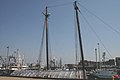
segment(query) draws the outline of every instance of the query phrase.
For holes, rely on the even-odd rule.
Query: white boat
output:
[[[107,79],[111,79],[113,75],[115,75],[117,72],[117,70],[113,69],[109,70],[100,70],[94,71],[90,73],[89,77],[94,78]]]

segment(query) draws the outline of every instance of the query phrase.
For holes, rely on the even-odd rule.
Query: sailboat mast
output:
[[[99,43],[97,43],[98,47],[98,51],[99,57],[99,69],[101,69],[101,56],[100,51],[100,47]]]
[[[82,61],[82,65],[83,75],[83,79],[86,79],[85,72],[84,57],[83,50],[82,41],[80,29],[80,26],[78,14],[78,9],[79,9],[77,5],[77,1],[75,1],[74,4],[74,8],[76,13],[76,17],[78,29],[79,40],[80,48],[81,55]]]
[[[6,65],[7,63],[6,67],[8,70],[9,66],[9,45],[7,48],[7,62]]]
[[[48,48],[48,15],[49,17],[48,10],[47,11],[48,7],[46,7],[45,19],[46,21],[46,58],[47,66],[47,70],[49,70],[49,61]]]
[[[95,52],[96,62],[96,69],[98,69],[98,65],[97,56],[97,48],[95,48]]]

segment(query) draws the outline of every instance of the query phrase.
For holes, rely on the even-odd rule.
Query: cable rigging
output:
[[[95,17],[108,27],[112,30],[119,35],[120,38],[120,31],[119,31],[114,28],[109,24],[107,23],[99,17],[93,13],[89,10],[79,3],[77,4],[79,5],[92,15]]]
[[[50,58],[49,56],[49,61],[52,60],[52,52],[51,41],[50,42],[51,38],[50,40],[50,34],[48,30],[49,36],[48,34],[49,40],[48,39],[49,45],[49,54]]]
[[[99,17],[90,11],[82,5],[79,3],[77,4],[79,5],[92,15],[95,17],[108,27],[115,32],[120,36],[120,31],[117,30],[103,20]],[[100,40],[100,42],[106,50],[107,52],[110,56],[112,59],[112,57],[107,49],[100,38],[92,27],[89,23],[85,17],[80,11],[79,9],[79,11],[86,22],[91,30],[95,33],[96,37]],[[68,2],[70,3],[65,3],[51,6],[48,6],[48,8],[52,8],[65,6],[68,5],[73,4],[73,2]],[[75,45],[76,51],[76,55],[78,54],[77,49],[77,39],[76,35],[77,37],[76,33],[78,32],[75,32],[75,41],[76,41]],[[44,44],[42,42],[44,41],[41,41],[42,45]],[[76,63],[77,61],[77,56],[76,57]],[[44,32],[44,31],[43,30],[43,32]],[[44,35],[44,34],[43,33],[43,35]],[[44,38],[44,37],[43,36],[43,38]],[[49,40],[49,42],[50,42],[50,41]],[[41,45],[41,47],[42,47],[42,46]],[[51,50],[51,49],[50,48],[50,50]],[[41,53],[40,54],[41,56]]]
[[[48,24],[46,24],[46,17],[45,18],[44,24],[42,30],[42,31],[41,35],[42,33],[41,37],[42,41],[41,39],[40,50],[38,62],[39,64],[39,70],[41,65],[42,59],[43,48],[45,35],[46,25],[48,26]],[[48,48],[48,52],[50,53],[50,57],[49,57],[48,58],[48,64],[49,62],[50,58],[51,59],[52,55],[51,46],[50,41],[50,37],[48,29],[48,28],[47,26],[47,30],[46,33],[47,31],[46,36],[47,36],[46,39],[47,39],[46,42],[47,40],[49,41],[45,43],[48,44],[46,46],[50,47]],[[48,16],[47,17],[51,15],[48,14],[46,15],[44,12],[43,15]],[[48,65],[48,67],[50,67],[49,64]],[[48,53],[48,57],[49,55]]]
[[[42,38],[40,48],[39,57],[38,61],[39,65],[39,69],[40,69],[42,60],[41,58],[42,58],[43,46],[44,41],[45,29],[45,20],[44,23],[42,33],[42,37],[41,35]]]
[[[112,58],[111,54],[110,53],[107,49],[102,41],[96,32],[92,27],[85,17],[82,13],[81,11],[80,13],[82,16],[84,20],[85,20],[89,27],[94,33],[99,40],[100,42],[103,46],[107,52],[110,56]]]
[[[74,15],[74,24],[75,28],[74,26],[75,34],[74,32],[75,36],[75,51],[76,55],[75,53],[76,59],[76,65],[78,62],[78,56],[77,58],[78,54],[78,42],[77,38],[78,40],[77,33],[77,27],[75,23],[76,23],[75,20],[76,22],[75,17],[75,12]]]
[[[52,8],[65,6],[72,4],[74,2],[69,2],[67,3],[60,4],[49,6],[48,7],[48,8]]]

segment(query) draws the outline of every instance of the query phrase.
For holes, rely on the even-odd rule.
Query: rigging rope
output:
[[[74,2],[67,2],[69,3],[57,4],[59,5],[48,6],[48,8],[60,7],[72,4]]]
[[[74,24],[75,28],[74,26],[75,34],[74,32],[75,36],[75,51],[76,63],[77,65],[78,59],[78,44],[77,46],[78,42],[77,38],[78,40],[77,35],[77,28],[75,16],[75,11],[74,14]]]
[[[45,20],[44,22],[42,34],[41,38],[42,37],[40,48],[39,59],[38,58],[39,68],[41,65],[42,59],[40,58],[42,58],[43,46],[44,39],[45,31]]]
[[[108,27],[118,34],[120,37],[120,32],[107,23],[99,17],[90,11],[82,5],[79,3],[77,4],[79,5],[83,8],[88,12],[94,16]],[[92,27],[82,13],[80,12],[82,16],[86,22],[88,24],[90,29],[94,32],[96,36],[100,41],[100,42],[106,50],[107,52],[110,56],[112,59],[112,57],[107,49],[100,38]],[[73,4],[73,2],[68,2],[70,3],[65,3],[51,6],[48,6],[48,8],[52,8],[65,6],[68,5]],[[77,34],[76,36],[77,32],[75,32],[75,41],[76,41],[75,45],[76,51],[76,55],[78,55],[78,53],[77,50],[78,52],[77,47],[77,36],[76,38]],[[43,47],[43,41],[41,41],[42,45],[41,43],[41,47]],[[44,40],[44,37],[42,37],[42,40]],[[40,52],[40,57],[41,55],[41,50]],[[76,58],[76,63],[77,61],[77,56]],[[44,32],[44,31],[43,30],[43,32]],[[44,34],[43,33],[43,35],[44,35]],[[50,42],[50,41],[49,40],[49,42]],[[49,44],[49,46],[50,46],[50,45]],[[51,49],[50,48],[50,50],[51,50]]]
[[[51,41],[50,36],[49,30],[48,32],[49,36],[48,34],[49,40],[48,38],[49,46],[49,52],[50,56],[49,54],[50,58],[49,56],[49,62],[52,58],[52,51],[51,47],[51,43],[50,39]]]
[[[99,17],[90,11],[82,5],[79,3],[78,4],[82,7],[88,12],[92,15],[94,16],[103,23],[108,27],[119,35],[120,38],[120,31],[119,31],[114,28],[109,24],[107,23]]]
[[[96,37],[98,38],[100,42],[103,46],[107,52],[110,56],[112,59],[112,57],[110,53],[107,49],[102,41],[98,35],[89,23],[85,17],[82,13],[83,12],[80,12],[83,18],[86,22],[91,30],[95,33]]]

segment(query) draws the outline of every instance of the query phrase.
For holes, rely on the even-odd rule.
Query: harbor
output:
[[[80,1],[76,0],[69,3],[61,4],[59,2],[58,4],[56,3],[54,5],[50,5],[50,4],[44,5],[44,10],[42,10],[41,14],[42,14],[43,18],[42,17],[40,17],[43,20],[40,22],[40,25],[38,27],[41,27],[39,29],[35,29],[35,31],[31,31],[34,30],[34,28],[29,31],[29,28],[26,28],[26,31],[25,32],[23,27],[23,32],[22,31],[18,32],[19,35],[28,31],[30,32],[28,36],[26,32],[24,35],[27,35],[26,37],[23,38],[18,38],[19,36],[16,37],[16,40],[12,42],[12,39],[11,42],[9,42],[9,45],[6,46],[2,46],[3,44],[5,44],[4,41],[1,41],[2,46],[2,48],[0,48],[0,80],[112,80],[116,78],[116,75],[117,75],[117,78],[120,78],[119,73],[120,73],[120,55],[118,54],[119,53],[119,50],[118,47],[120,46],[118,44],[112,44],[113,42],[111,41],[116,38],[113,38],[111,39],[111,36],[110,36],[109,41],[106,38],[108,38],[108,36],[107,37],[105,37],[106,34],[105,33],[107,30],[104,29],[105,32],[101,32],[98,28],[100,28],[100,27],[97,28],[95,27],[94,28],[90,25],[89,21],[91,21],[92,23],[95,22],[94,26],[100,26],[100,23],[104,24],[105,26],[107,26],[109,29],[112,29],[108,31],[108,33],[111,33],[110,31],[113,31],[115,33],[119,35],[119,29],[116,29],[106,22],[103,19],[91,12],[80,3]],[[97,18],[97,20],[90,20],[88,16],[87,17],[85,16],[86,13],[83,14],[82,9],[84,9],[88,13],[95,17],[91,19]],[[32,38],[32,39],[34,42],[26,43],[29,42],[31,39],[29,39],[27,40],[27,37],[31,37],[33,35],[32,32],[34,33],[35,32],[38,30],[37,34],[40,32],[39,39],[38,39],[38,36],[36,36],[34,35],[34,38]],[[89,30],[95,35],[93,38],[93,35],[92,36],[88,36],[88,34],[91,34],[91,33],[88,33],[89,31],[86,31],[84,30],[84,27],[81,26],[86,26],[87,25],[89,26]],[[54,36],[56,36],[56,40],[58,40],[58,41],[55,41],[55,39],[51,39],[51,37],[50,34],[52,33]],[[20,49],[15,47],[15,43],[20,43],[21,42],[21,44],[19,44]],[[101,36],[104,36],[104,38],[101,39],[101,38],[98,36],[98,31],[102,34]],[[112,50],[113,49],[113,52],[110,53],[110,51],[107,49],[107,47],[110,48]],[[67,20],[64,20],[61,16],[64,16],[65,19],[67,19]],[[106,39],[105,41],[106,41],[105,44],[102,39]],[[65,35],[68,31],[70,34]],[[65,17],[64,14],[66,14],[66,16],[68,16],[69,15],[69,17]],[[64,36],[63,38],[61,38],[61,34],[63,34],[62,36]],[[67,10],[72,9],[67,13]],[[100,21],[100,23],[97,24],[97,21]],[[97,31],[94,30],[94,28],[98,29]],[[86,40],[85,37],[90,37]],[[26,42],[24,42],[24,39],[26,39],[27,41]],[[61,15],[61,16],[55,16],[55,15]],[[56,18],[62,18],[60,20]],[[73,28],[70,28],[70,27],[74,27],[74,31]],[[57,32],[61,33],[58,35]],[[62,14],[62,9],[64,14]],[[57,21],[58,20],[59,23],[56,23]],[[110,45],[106,47],[105,45]],[[114,45],[115,47],[110,47]],[[73,18],[69,19],[72,16]],[[18,34],[14,34],[14,36]],[[18,42],[14,42],[18,40]],[[84,42],[89,41],[87,43]],[[106,43],[110,41],[110,43]],[[52,46],[51,46],[51,42],[52,42]],[[59,10],[58,13],[57,10]],[[84,34],[87,33],[87,35]],[[74,40],[73,40],[73,37],[74,37]],[[25,6],[28,5],[26,4]],[[34,11],[32,11],[34,13]],[[56,12],[55,14],[54,12]],[[70,14],[72,14],[71,16]],[[38,15],[36,17],[38,17]],[[89,20],[87,20],[88,18]],[[67,23],[67,21],[69,22]],[[63,21],[64,23],[62,23]],[[103,25],[101,25],[102,27]],[[54,30],[54,28],[56,29]],[[62,28],[64,28],[63,30]],[[88,30],[88,28],[86,28]],[[20,32],[22,32],[21,34]],[[102,33],[104,33],[104,35]],[[95,40],[93,40],[95,38]],[[38,40],[38,42],[36,42]],[[34,45],[36,43],[36,45]],[[113,54],[111,55],[111,53]],[[116,53],[116,55],[114,55]],[[3,2],[6,3],[6,2]],[[32,18],[30,19],[31,20]],[[36,24],[36,23],[33,23]],[[13,35],[13,34],[10,34]],[[87,56],[87,59],[86,56]],[[20,29],[20,27],[19,28]],[[74,33],[74,35],[73,34]],[[52,37],[53,38],[53,36]],[[95,37],[96,36],[96,38]],[[36,39],[37,38],[37,40]]]

